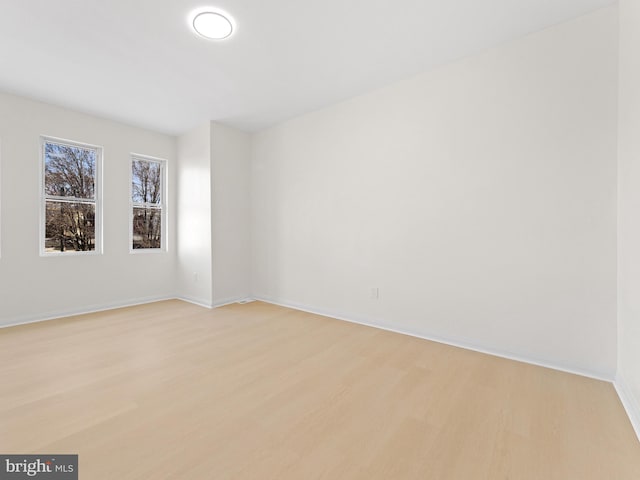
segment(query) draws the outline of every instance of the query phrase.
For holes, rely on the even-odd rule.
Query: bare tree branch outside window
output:
[[[75,252],[96,250],[96,173],[98,152],[94,149],[46,141],[44,146],[45,233],[45,252]]]
[[[132,249],[158,249],[162,247],[163,169],[162,162],[142,159],[132,158],[132,196],[133,208]]]

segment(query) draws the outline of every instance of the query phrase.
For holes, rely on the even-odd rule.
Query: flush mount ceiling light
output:
[[[193,29],[200,35],[208,39],[220,40],[230,37],[234,30],[234,23],[230,16],[217,10],[209,9],[193,12],[191,24]]]

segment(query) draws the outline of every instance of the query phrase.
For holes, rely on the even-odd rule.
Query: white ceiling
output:
[[[607,0],[210,0],[97,0],[0,0],[0,90],[27,96],[86,112],[177,135],[203,122],[213,119],[252,132],[299,114],[354,96],[428,69],[613,3]],[[234,36],[224,41],[206,41],[190,31],[186,17],[193,10],[210,4],[231,13],[238,26]]]

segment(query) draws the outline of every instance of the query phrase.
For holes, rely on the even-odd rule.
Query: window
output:
[[[130,245],[132,251],[165,249],[165,180],[165,161],[148,157],[133,155],[131,165],[131,210],[132,214],[131,227],[131,241]]]
[[[100,241],[101,211],[99,201],[99,175],[101,166],[102,148],[64,140],[42,137],[43,176],[43,214],[41,240],[41,253],[46,254],[60,254],[83,253],[100,251]]]

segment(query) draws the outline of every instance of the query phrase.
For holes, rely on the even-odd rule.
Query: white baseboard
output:
[[[213,308],[221,307],[226,305],[238,303],[242,302],[246,303],[252,300],[252,298],[247,296],[238,296],[234,297],[230,297],[222,299],[215,300],[213,304]]]
[[[192,297],[186,296],[177,296],[173,298],[181,300],[200,306],[210,309],[241,302],[245,303],[253,300],[253,297],[243,296],[238,296],[219,299],[210,302]]]
[[[173,299],[177,297],[170,295],[165,296],[158,296],[144,297],[135,299],[131,299],[120,302],[113,302],[95,305],[91,305],[74,309],[67,309],[49,312],[45,315],[28,315],[19,317],[12,319],[7,323],[0,324],[0,328],[4,328],[9,327],[52,320],[67,317],[99,312],[132,306]]]
[[[614,386],[625,409],[639,441],[640,441],[640,401],[636,398],[623,377],[619,374],[614,382]]]
[[[206,308],[211,309],[214,307],[212,303],[201,299],[193,298],[195,297],[183,296],[175,296],[177,297],[173,297],[173,298],[187,302],[198,306]]]
[[[13,319],[8,323],[0,324],[0,328],[8,327],[103,311],[137,305],[172,299],[179,299],[209,309],[215,308],[234,303],[257,300],[294,309],[371,327],[411,336],[470,350],[570,373],[605,381],[613,382],[613,378],[605,374],[572,368],[514,354],[465,342],[392,327],[370,319],[360,318],[350,315],[288,301],[284,301],[261,295],[256,295],[252,297],[237,297],[219,300],[212,304],[202,300],[185,296],[178,296],[168,295],[131,299],[121,302],[115,302],[98,305],[92,305],[76,309],[70,309],[51,312],[46,315],[36,315],[20,317]],[[640,424],[640,409],[628,392],[623,401],[631,417],[633,413],[632,421],[637,432]],[[624,382],[617,378],[615,384],[619,394],[630,391],[624,389]]]
[[[249,297],[240,297],[221,300],[212,304],[206,302],[198,299],[185,296],[165,295],[167,296],[156,296],[131,299],[120,302],[114,302],[97,305],[91,305],[81,308],[60,310],[53,312],[49,312],[45,315],[31,315],[23,316],[12,319],[7,323],[0,323],[0,328],[4,328],[47,321],[67,317],[94,313],[116,309],[174,299],[181,300],[202,307],[210,309],[215,308],[234,303],[251,301],[253,299]]]
[[[4,323],[0,324],[0,328],[14,327],[31,323],[45,322],[51,320],[55,320],[59,318],[70,317],[111,310],[149,303],[160,302],[164,300],[179,300],[210,309],[241,302],[248,302],[254,299],[250,297],[242,297],[223,299],[212,304],[202,300],[185,296],[167,295],[131,299],[120,302],[114,302],[97,305],[89,305],[85,307],[60,310],[43,315],[27,315],[13,319],[8,323]]]
[[[241,302],[247,302],[252,300],[252,297],[242,296],[225,298],[216,300],[212,302],[209,302],[191,297],[185,296],[178,296],[174,298],[181,300],[203,307],[210,309]]]
[[[608,382],[613,382],[613,375],[559,365],[549,362],[487,347],[476,345],[468,342],[451,339],[392,327],[370,319],[360,318],[356,316],[300,304],[293,302],[285,301],[262,295],[254,295],[255,300],[324,316],[336,319],[415,337],[448,345],[525,363],[573,374]]]

